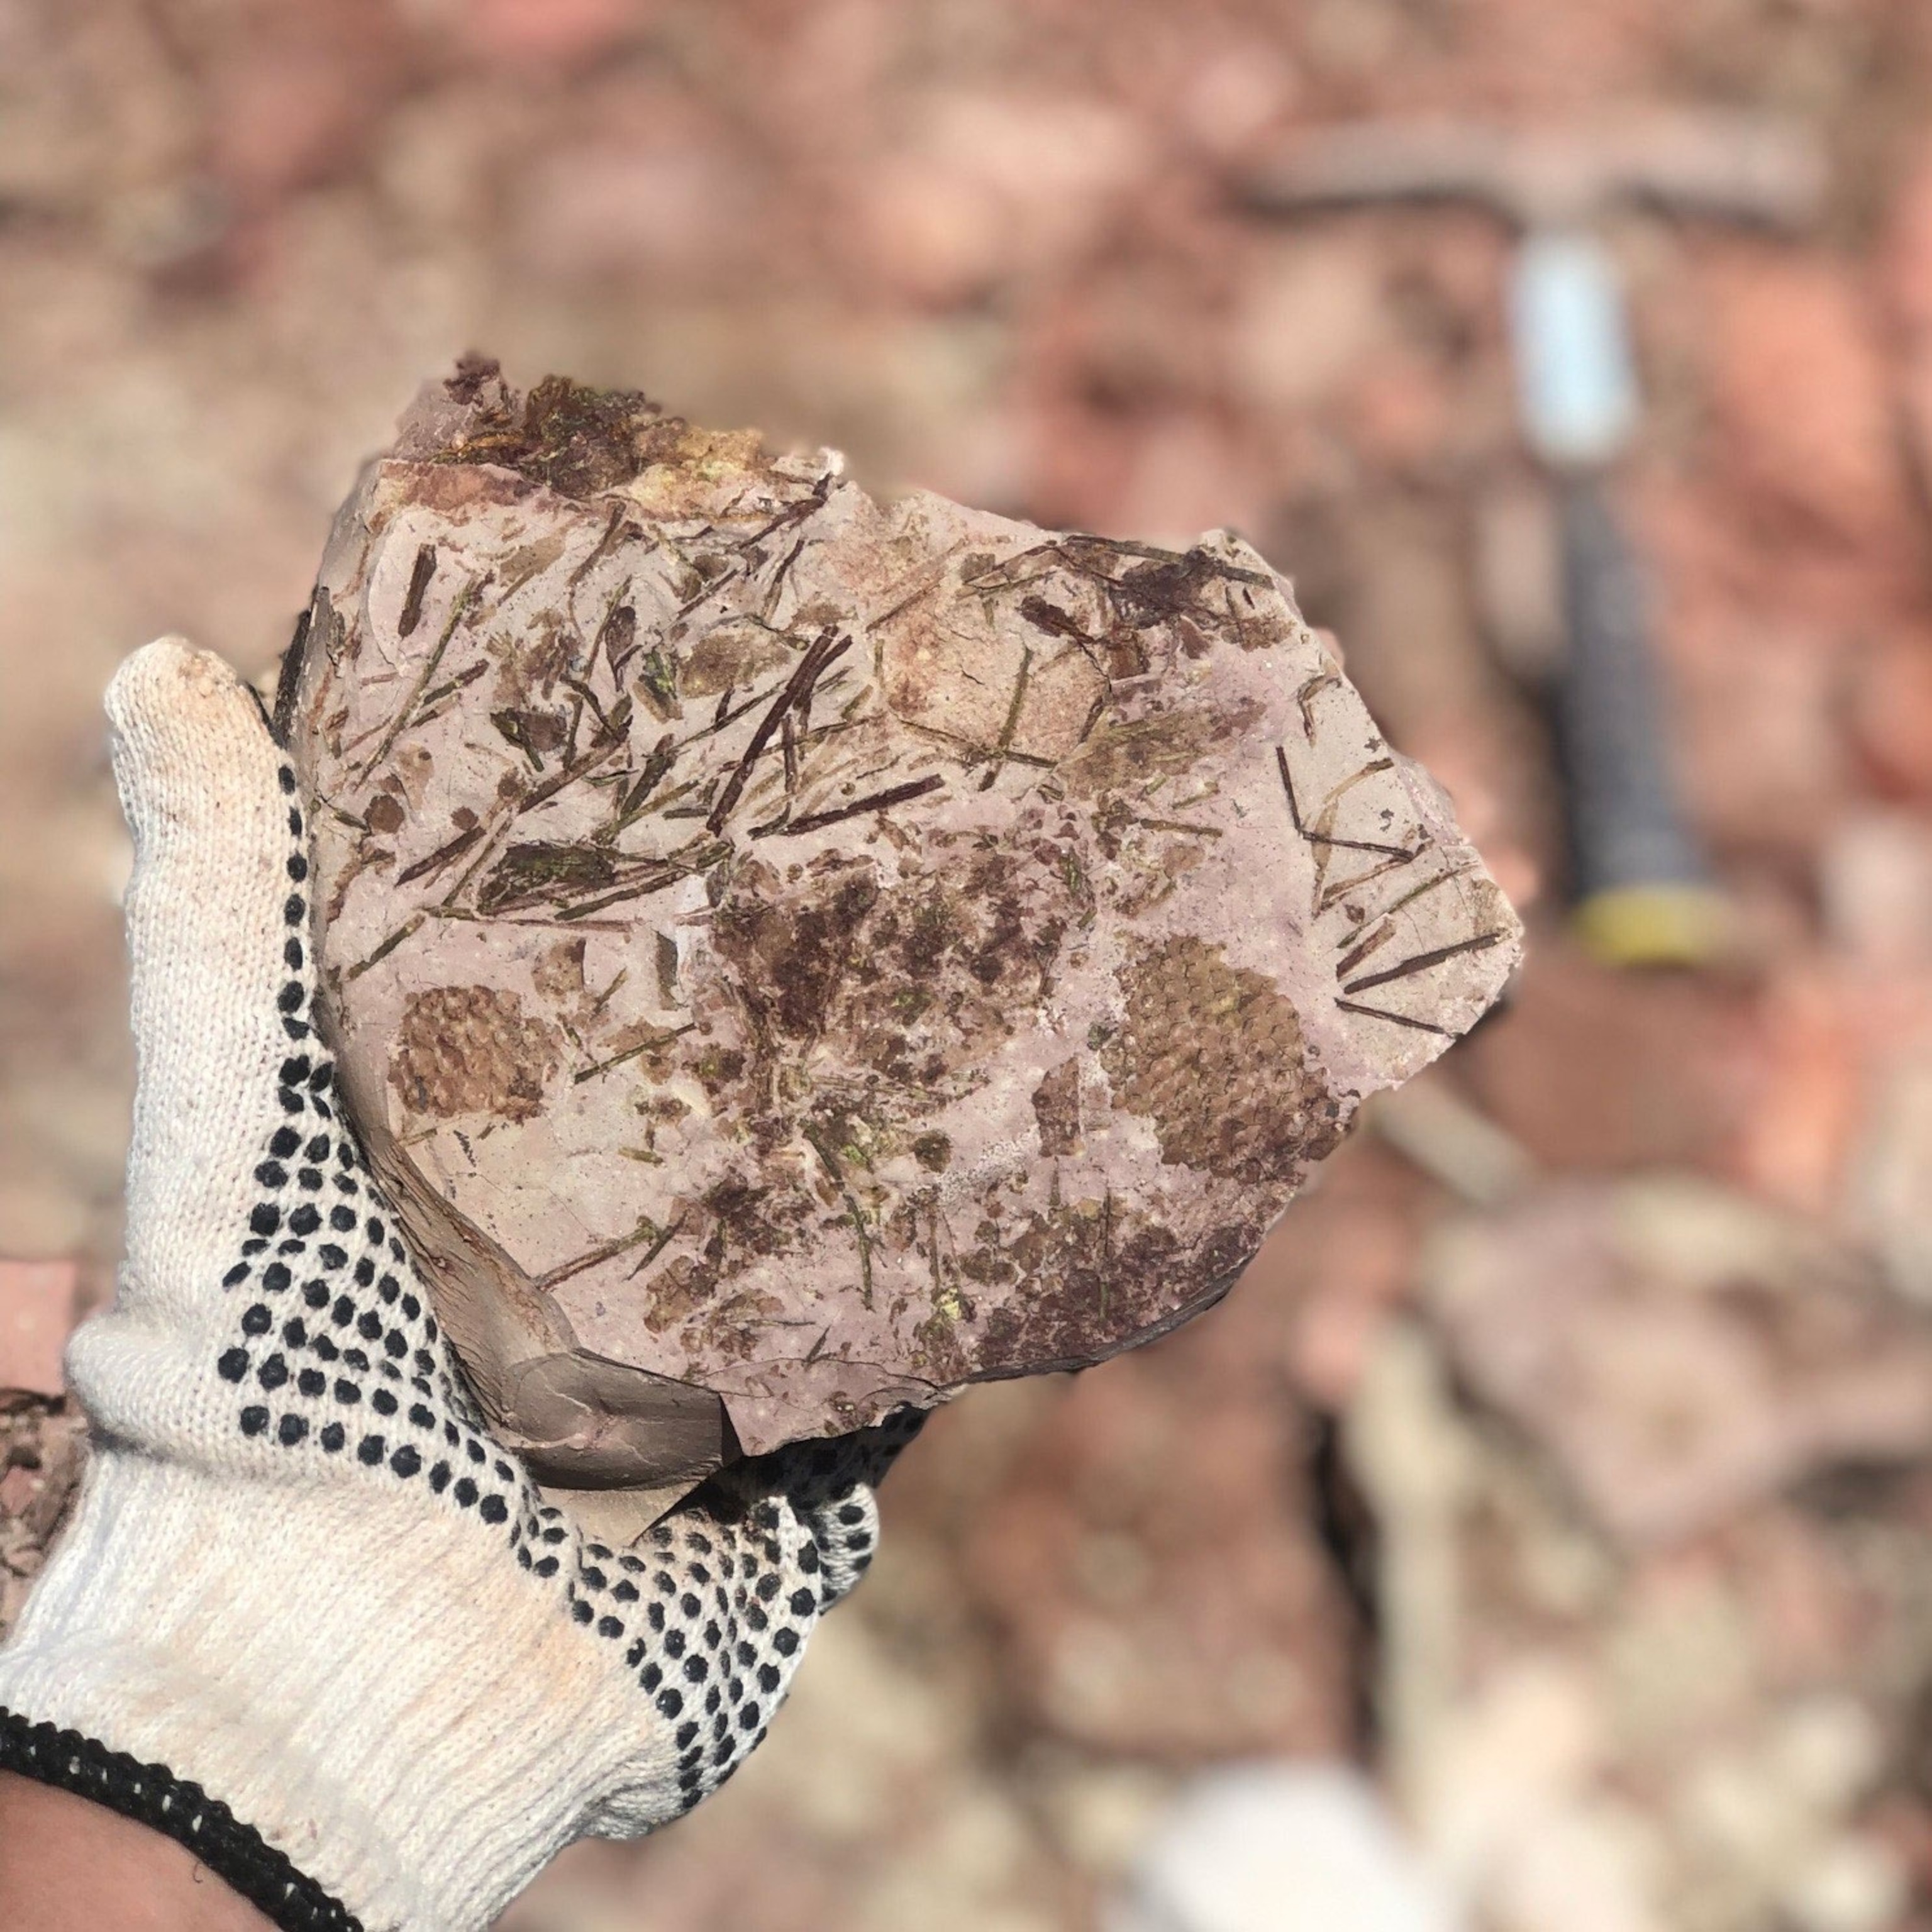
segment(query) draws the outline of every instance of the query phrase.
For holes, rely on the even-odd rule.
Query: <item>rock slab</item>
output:
[[[770,457],[752,435],[702,430],[645,401],[551,379],[520,398],[485,363],[428,386],[338,515],[277,704],[310,797],[323,1000],[348,1098],[492,1420],[555,1481],[609,1486],[685,1480],[736,1453],[849,1429],[984,1378],[1080,1367],[1175,1326],[1222,1295],[1366,1095],[1418,1071],[1489,1007],[1520,956],[1519,925],[1426,774],[1391,752],[1280,577],[1225,532],[1181,553],[1044,530],[920,494],[881,505],[842,476],[836,456]]]

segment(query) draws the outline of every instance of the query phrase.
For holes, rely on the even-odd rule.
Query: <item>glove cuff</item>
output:
[[[185,1840],[280,1924],[392,1932],[481,1932],[557,1850],[591,1827],[613,1790],[675,1786],[670,1741],[612,1722],[631,1706],[623,1672],[467,1528],[347,1483],[303,1490],[203,1475],[109,1446],[92,1463],[80,1508],[0,1657],[0,1708],[10,1714],[5,1767],[74,1789],[166,1830],[178,1804],[210,1800],[222,1822]],[[56,1749],[55,1732],[87,1742]]]

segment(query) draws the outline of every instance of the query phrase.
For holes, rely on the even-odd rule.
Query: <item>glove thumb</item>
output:
[[[274,744],[254,695],[220,658],[168,637],[139,650],[120,668],[106,694],[114,771],[135,852],[126,901],[137,1079],[128,1174],[128,1265],[122,1286],[124,1304],[169,1286],[209,1293],[195,1250],[230,1250],[256,1190],[250,1185],[281,1062],[310,1046],[307,868],[302,812],[293,772]]]

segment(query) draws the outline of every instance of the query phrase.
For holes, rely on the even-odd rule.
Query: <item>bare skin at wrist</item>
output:
[[[174,1840],[78,1796],[10,1773],[0,1772],[0,1925],[16,1932],[272,1932],[272,1923]]]

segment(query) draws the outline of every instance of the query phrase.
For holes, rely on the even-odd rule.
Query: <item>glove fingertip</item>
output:
[[[309,1036],[311,985],[305,957],[308,865],[296,777],[269,735],[252,691],[221,658],[170,636],[136,651],[117,672],[106,695],[116,778],[133,839],[135,862],[123,901],[132,968],[130,994],[138,1075],[129,1160],[128,1251],[147,1280],[182,1244],[220,1247],[245,1215],[250,1178],[278,1111],[272,1070],[292,1042]]]
[[[172,820],[191,817],[197,801],[214,809],[231,808],[272,778],[278,757],[250,689],[220,657],[172,634],[157,640],[132,654],[118,668],[104,694],[116,774],[130,820],[139,832],[148,807]]]

